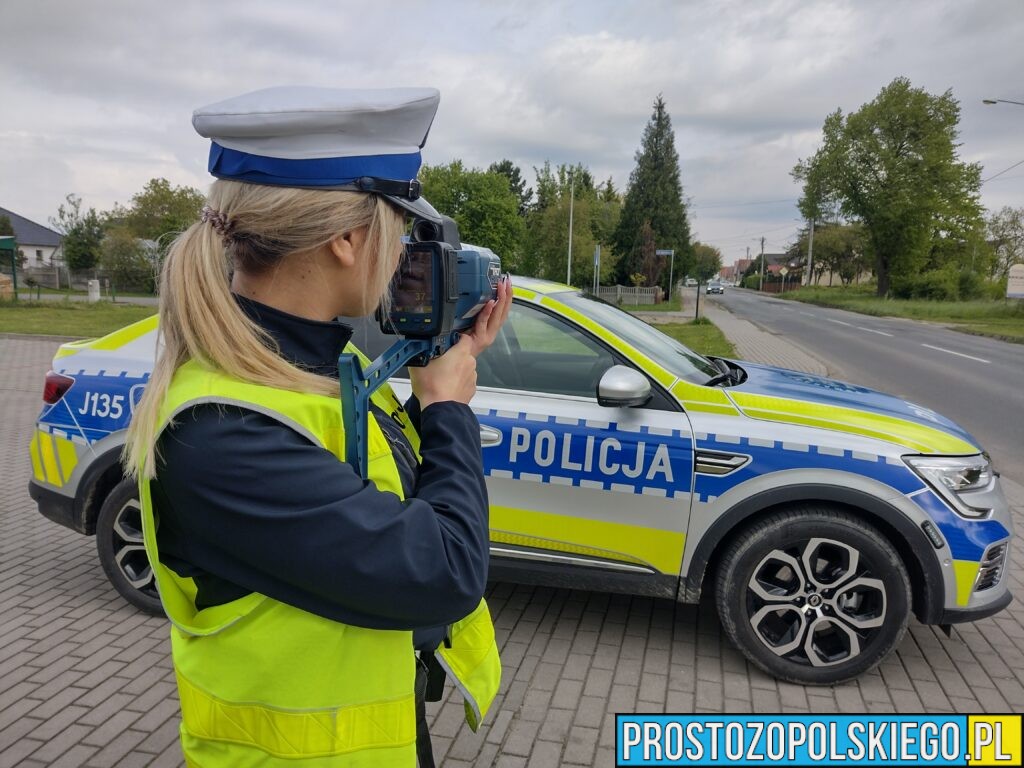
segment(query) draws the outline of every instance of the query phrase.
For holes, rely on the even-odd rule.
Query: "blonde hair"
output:
[[[395,258],[401,248],[404,221],[397,209],[377,195],[346,191],[297,189],[219,180],[212,185],[207,203],[229,223],[225,238],[209,223],[197,222],[175,239],[162,269],[156,364],[129,426],[122,461],[129,476],[151,479],[155,474],[155,454],[160,410],[176,370],[190,359],[246,381],[288,390],[338,396],[338,381],[300,369],[282,358],[274,339],[243,312],[230,292],[231,269],[256,275],[277,266],[284,257],[317,249],[342,234],[367,226],[365,252],[371,260],[367,294],[383,300],[394,272]]]

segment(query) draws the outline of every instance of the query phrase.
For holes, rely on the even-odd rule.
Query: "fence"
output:
[[[664,300],[664,290],[659,286],[645,287],[617,286],[600,286],[599,291],[599,298],[614,304],[630,305],[657,304]]]
[[[62,290],[86,291],[90,280],[99,280],[102,297],[112,297],[122,292],[143,293],[154,293],[157,280],[156,267],[130,268],[109,272],[99,268],[84,270],[71,270],[62,265],[29,267],[18,270],[17,280],[19,288],[19,294],[33,292],[38,288]],[[0,274],[10,274],[10,265],[0,265]]]

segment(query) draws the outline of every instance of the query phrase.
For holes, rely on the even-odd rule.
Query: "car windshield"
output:
[[[561,293],[556,297],[568,306],[580,312],[609,331],[618,336],[642,353],[678,377],[697,384],[703,384],[720,373],[719,369],[710,361],[643,321],[605,301],[578,293]]]

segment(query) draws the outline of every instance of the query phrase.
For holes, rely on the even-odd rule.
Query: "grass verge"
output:
[[[681,305],[678,297],[669,301],[665,301],[658,304],[644,304],[636,305],[625,303],[619,305],[621,309],[630,312],[660,312],[681,311]]]
[[[155,307],[115,304],[104,301],[93,303],[69,301],[15,301],[3,300],[0,304],[0,332],[92,338],[101,336],[157,313]]]
[[[887,299],[874,296],[867,286],[846,288],[802,288],[779,297],[827,307],[843,309],[868,315],[898,317],[947,324],[957,330],[1024,344],[1024,302],[1016,300],[939,301]]]
[[[676,339],[694,351],[704,355],[712,355],[736,359],[737,355],[735,348],[715,325],[705,318],[699,320],[686,323],[657,324],[657,329]]]

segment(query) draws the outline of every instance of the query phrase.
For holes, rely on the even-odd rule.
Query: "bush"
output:
[[[101,265],[108,276],[115,290],[140,290],[154,292],[154,268],[139,240],[125,228],[111,228],[103,239],[100,259]]]
[[[1006,298],[1007,286],[1007,277],[998,280],[986,282],[984,286],[984,297],[993,300],[998,300]],[[1021,306],[1024,306],[1024,302],[1021,302]]]
[[[976,272],[964,270],[959,273],[959,300],[973,300],[983,298],[987,296],[986,281]]]
[[[941,301],[955,301],[959,299],[960,289],[960,282],[958,272],[948,269],[944,269],[919,274],[898,276],[893,278],[891,285],[891,292],[893,297],[901,299],[925,299]]]
[[[741,287],[756,290],[760,287],[760,277],[757,275],[750,275],[742,279]]]

